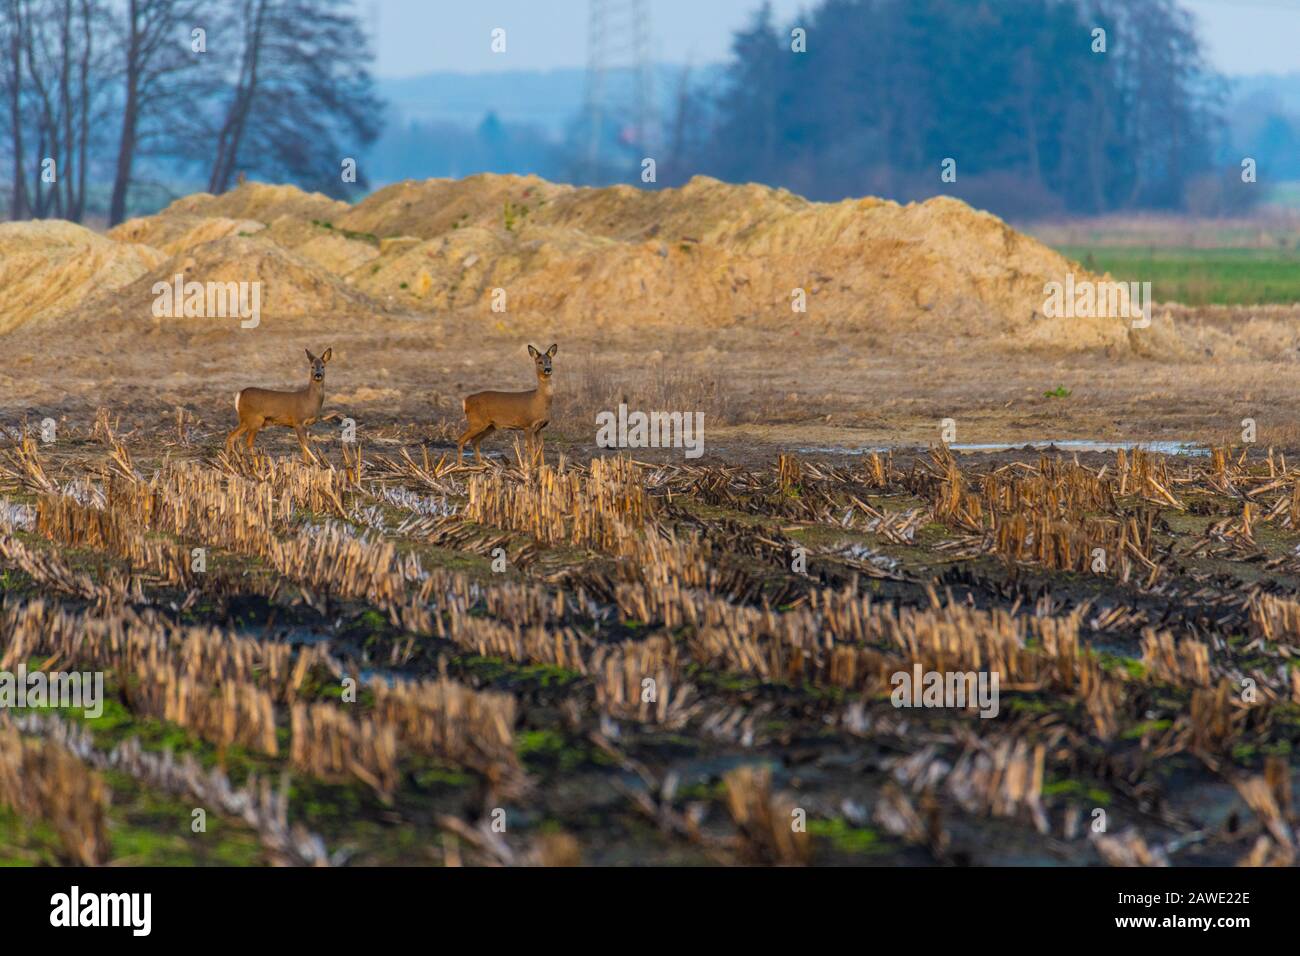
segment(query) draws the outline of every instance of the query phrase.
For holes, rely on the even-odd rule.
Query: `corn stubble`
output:
[[[51,824],[68,862],[108,863],[111,798],[95,773],[113,767],[166,792],[200,797],[256,832],[268,862],[322,866],[382,852],[293,817],[286,774],[369,794],[376,816],[424,829],[428,860],[453,865],[623,861],[615,819],[563,802],[574,775],[652,824],[666,859],[791,866],[841,858],[871,844],[887,858],[948,862],[969,857],[971,829],[995,820],[1016,828],[1023,851],[1066,862],[1159,865],[1204,859],[1262,864],[1293,860],[1296,823],[1285,766],[1267,755],[1291,737],[1300,700],[1300,569],[1288,544],[1300,515],[1300,477],[1281,460],[1221,448],[1200,462],[1125,451],[1085,463],[1049,453],[971,465],[942,447],[914,457],[874,453],[846,466],[783,453],[770,464],[646,464],[619,457],[461,466],[424,448],[371,457],[345,445],[341,466],[253,456],[194,458],[194,426],[178,418],[167,440],[190,455],[160,459],[103,411],[90,432],[97,450],[59,457],[25,436],[0,453],[0,565],[23,583],[0,609],[0,668],[97,669],[131,720],[173,725],[214,756],[212,767],[152,750],[136,736],[108,745],[96,739],[94,723],[31,715],[0,729],[0,805]],[[1214,836],[1169,803],[1153,770],[1163,763],[1231,785],[1252,825]],[[997,673],[1000,716],[983,721],[976,705],[898,710],[890,702],[896,674]],[[791,746],[858,750],[867,770],[810,785],[784,757]],[[707,772],[686,797],[676,747],[732,765]],[[277,614],[305,621],[327,641],[278,635],[271,625]],[[424,781],[454,767],[471,783],[453,800]],[[1087,827],[1099,791],[1123,827],[1100,833]],[[499,807],[534,823],[500,833],[486,822]],[[261,628],[236,625],[235,609],[264,607]],[[69,804],[78,787],[96,799]]]
[[[57,743],[24,737],[10,723],[0,724],[0,807],[16,812],[30,822],[45,821],[55,830],[64,861],[75,865],[92,866],[106,862],[110,854],[107,815],[110,793],[101,776],[89,768],[71,752]]]

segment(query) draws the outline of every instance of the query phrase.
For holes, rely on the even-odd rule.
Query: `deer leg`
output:
[[[241,421],[229,434],[225,442],[224,448],[228,454],[231,450],[233,444],[242,433],[246,431],[245,424]]]
[[[457,440],[458,460],[458,464],[463,462],[463,448],[466,443],[471,441],[475,436],[475,428],[471,423]]]
[[[538,460],[538,433],[536,427],[530,427],[525,430],[526,449],[530,463],[535,466]]]
[[[255,427],[249,426],[246,431],[246,446],[249,453],[251,454],[254,449],[254,442],[261,427]]]
[[[293,426],[302,450],[304,462],[315,465],[316,461],[308,445],[308,438],[304,426],[300,425]]]
[[[483,438],[488,437],[495,429],[494,425],[489,425],[483,429],[473,438],[472,443],[476,458],[476,462],[481,465],[483,463],[483,459],[480,448],[480,444]]]

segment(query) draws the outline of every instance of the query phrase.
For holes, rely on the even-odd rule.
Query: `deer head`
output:
[[[305,350],[311,369],[311,378],[313,382],[322,383],[324,379],[324,367],[330,361],[332,354],[332,348],[327,348],[323,354],[318,357],[313,355],[309,349]]]
[[[540,352],[530,344],[528,347],[530,355],[534,361],[539,381],[547,381],[552,374],[552,359],[556,353],[558,348],[557,344],[553,344],[545,353]]]

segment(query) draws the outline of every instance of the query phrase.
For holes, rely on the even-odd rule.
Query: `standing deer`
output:
[[[559,347],[554,343],[544,354],[529,344],[528,351],[534,361],[538,384],[536,389],[522,392],[484,391],[470,395],[463,400],[463,407],[469,424],[458,440],[458,462],[463,461],[463,447],[468,442],[472,443],[477,463],[482,463],[480,441],[496,429],[524,430],[530,451],[535,440],[540,441],[540,432],[549,422],[552,399],[552,360]]]
[[[332,357],[332,348],[327,348],[319,358],[305,349],[311,370],[309,383],[303,388],[291,391],[280,391],[254,387],[244,388],[236,394],[235,405],[240,423],[229,435],[224,444],[228,453],[239,434],[246,434],[247,449],[251,451],[258,432],[267,425],[279,425],[293,428],[301,445],[304,460],[310,464],[313,460],[307,441],[306,427],[319,419],[324,397],[324,367]]]

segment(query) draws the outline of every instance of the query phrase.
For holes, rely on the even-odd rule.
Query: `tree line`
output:
[[[150,175],[201,177],[213,194],[228,190],[242,174],[289,181],[339,197],[350,189],[343,163],[377,138],[382,105],[375,95],[365,34],[350,0],[234,0],[220,5],[192,0],[0,0],[0,162],[9,181],[8,212],[11,219],[57,217],[80,222],[88,213],[88,182],[111,183],[104,207],[111,226],[127,217],[132,192],[148,184]],[[356,189],[365,188],[364,175],[356,172]]]
[[[1008,216],[1158,208],[1214,212],[1245,205],[1256,196],[1225,152],[1224,83],[1206,66],[1190,15],[1174,0],[820,0],[796,21],[779,25],[766,4],[735,37],[726,71],[683,72],[675,111],[663,124],[658,186],[679,184],[696,173],[783,186],[816,200],[876,194],[907,201],[944,191]],[[356,195],[368,185],[359,169],[352,185],[339,166],[376,142],[382,110],[370,72],[371,55],[352,0],[0,0],[0,176],[10,217],[86,217],[89,188],[97,189],[93,204],[114,225],[160,181],[200,181],[214,194],[230,188],[241,174],[288,182],[336,196]],[[552,144],[488,118],[456,164],[460,174],[491,168],[596,182],[625,181],[647,144],[614,144],[627,153],[596,177],[582,167],[583,136]],[[425,137],[409,149],[422,167],[442,145]]]
[[[679,180],[701,171],[733,182],[750,180],[779,185],[819,200],[873,194],[908,200],[947,191],[1004,214],[1093,213],[1115,209],[1184,207],[1201,191],[1217,190],[1242,199],[1239,170],[1215,171],[1212,161],[1222,128],[1222,84],[1205,63],[1191,16],[1173,0],[823,0],[796,22],[778,26],[767,4],[734,39],[732,59],[721,87],[683,99],[671,147]]]

